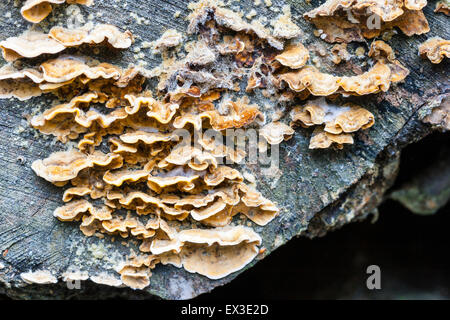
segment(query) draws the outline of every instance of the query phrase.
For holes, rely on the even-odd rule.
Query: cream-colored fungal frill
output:
[[[186,270],[193,273],[198,273],[212,279],[219,279],[243,268],[255,258],[259,252],[258,247],[262,241],[259,235],[255,233],[252,229],[240,226],[211,229],[193,229],[180,231],[173,240],[153,240],[150,250],[153,254],[159,256],[162,264],[171,264],[177,267],[182,267]]]
[[[333,63],[337,64],[341,63],[342,60],[348,61],[350,58],[351,57],[348,51],[347,50],[347,44],[345,43],[341,43],[333,46],[333,47],[331,50],[332,58],[330,59],[334,62]]]
[[[353,104],[348,103],[342,106],[330,105],[326,101],[323,97],[309,102],[303,107],[295,107],[292,112],[292,119],[293,123],[299,122],[306,127],[317,125],[325,125],[324,131],[335,134],[339,134],[343,132],[348,133],[354,132],[362,129],[366,129],[370,127],[374,124],[374,117],[372,113],[365,109]]]
[[[391,0],[385,1],[377,0],[373,1],[361,0],[327,0],[324,4],[304,14],[305,18],[313,22],[318,29],[322,31],[321,38],[329,42],[341,42],[364,41],[364,38],[373,38],[379,35],[385,30],[397,27],[408,36],[425,33],[430,31],[427,20],[421,9],[426,6],[427,0]]]
[[[336,144],[337,148],[342,149],[345,144],[353,144],[354,140],[351,134],[344,133],[338,134],[333,134],[325,131],[324,132],[322,128],[318,127],[314,131],[311,138],[309,148],[312,149],[320,149],[329,148],[332,144]]]
[[[52,11],[52,5],[65,3],[67,1],[65,0],[27,0],[23,5],[21,9],[21,13],[24,18],[28,21],[34,23],[38,23],[45,19]],[[68,4],[74,4],[91,5],[95,0],[67,0]]]
[[[436,6],[434,12],[438,12],[443,13],[448,16],[450,16],[450,1],[448,0],[441,0],[436,3]]]
[[[112,78],[118,80],[121,74],[121,70],[119,68],[107,63],[100,63],[97,61],[86,57],[80,56],[64,55],[55,59],[49,60],[40,65],[44,81],[51,83],[65,83],[81,76],[87,77],[86,82],[90,80],[99,78],[108,79]]]
[[[419,47],[419,53],[422,58],[428,58],[432,63],[437,64],[441,62],[445,57],[450,59],[450,40],[446,40],[439,37],[435,37],[429,39],[423,43]]]
[[[344,95],[363,95],[376,93],[381,91],[386,92],[392,83],[403,81],[410,72],[396,60],[391,47],[382,41],[374,41],[371,46],[371,50],[369,54],[376,62],[369,70],[359,75],[351,76],[337,76],[320,72],[315,66],[305,66],[298,70],[281,74],[274,79],[274,83],[279,87],[283,87],[283,83],[286,83],[290,89],[296,92],[306,92],[316,96],[328,96],[337,93]]]
[[[91,275],[89,278],[92,282],[99,284],[104,285],[115,287],[119,287],[123,286],[123,282],[119,279],[118,279],[113,275],[106,272],[101,272],[95,275]]]
[[[183,37],[177,30],[173,29],[168,29],[168,30],[164,32],[162,36],[157,40],[152,43],[152,47],[154,50],[161,51],[161,52],[170,48],[178,46],[182,42],[183,38]]]
[[[107,63],[104,63],[82,56],[61,55],[60,57],[43,62],[38,68],[27,68],[19,70],[10,65],[6,65],[0,69],[0,98],[15,97],[21,100],[26,100],[32,97],[41,95],[42,93],[51,92],[55,93],[63,87],[72,86],[76,86],[77,80],[84,84],[92,80],[101,79],[119,80],[122,74],[122,69]]]
[[[6,61],[11,62],[21,58],[33,58],[45,54],[54,54],[59,53],[69,47],[79,46],[83,44],[99,44],[105,42],[111,46],[118,49],[125,49],[131,46],[133,41],[133,37],[130,31],[121,32],[118,28],[112,25],[104,24],[94,25],[88,24],[84,26],[76,29],[68,29],[61,27],[53,27],[48,34],[36,31],[27,31],[21,35],[16,37],[12,37],[0,42],[0,46],[3,56]]]
[[[283,65],[288,67],[292,69],[299,69],[305,65],[309,58],[309,52],[301,43],[297,43],[287,47],[283,52],[274,58]]]
[[[112,218],[112,209],[108,207],[104,206],[99,208],[95,207],[89,202],[86,200],[83,199],[79,200],[73,201],[66,205],[58,208],[54,211],[54,216],[62,221],[70,221],[79,220],[83,214],[88,213],[96,219],[100,221],[111,220]]]
[[[277,20],[273,22],[273,35],[277,38],[288,39],[292,39],[298,37],[302,35],[302,30],[290,19],[292,18],[291,13],[290,6],[283,6],[283,14],[279,16]]]
[[[83,44],[88,44],[93,45],[105,42],[114,48],[119,49],[126,49],[130,47],[134,40],[132,33],[129,31],[122,32],[115,26],[107,24],[102,24],[94,25],[88,24],[84,26],[76,29],[69,29],[61,27],[53,27],[49,32],[48,36],[62,44],[66,47],[70,47],[79,46]]]
[[[41,32],[28,30],[20,36],[7,38],[7,39],[0,42],[0,47],[2,50],[3,57],[6,61],[11,62],[21,58],[31,58],[36,57],[44,53],[51,54],[55,54],[63,51],[66,47],[62,44],[51,38],[46,34]]]
[[[56,277],[49,272],[51,271],[45,270],[36,270],[38,271],[21,273],[20,276],[22,280],[29,284],[53,284],[58,282]]]
[[[299,123],[304,127],[317,126],[323,126],[323,128],[318,129],[314,132],[310,142],[310,149],[321,148],[328,148],[335,141],[340,148],[345,143],[353,144],[353,138],[349,133],[370,128],[374,123],[374,115],[367,110],[356,105],[348,103],[342,106],[331,105],[326,102],[325,98],[320,98],[309,102],[304,107],[296,107],[292,110],[291,115],[292,120],[291,125]]]
[[[287,125],[281,122],[271,122],[261,128],[260,133],[267,141],[271,145],[275,144],[279,144],[283,141],[290,139],[294,133],[293,129]]]
[[[37,160],[32,163],[32,168],[37,175],[52,183],[57,184],[65,183],[72,179],[76,178],[77,176],[83,169],[95,167],[95,166],[107,168],[117,168],[122,166],[123,160],[121,156],[116,154],[104,154],[99,151],[97,151],[92,154],[87,155],[76,150],[72,150],[70,151],[64,151],[56,152],[44,160]]]
[[[42,92],[36,84],[32,82],[25,82],[20,79],[12,79],[8,78],[0,81],[0,99],[16,98],[22,101],[24,101],[34,97],[41,96]],[[6,70],[3,69],[1,72]]]
[[[152,255],[146,256],[136,256],[132,258],[121,266],[118,271],[121,276],[121,280],[124,284],[133,289],[142,289],[146,287],[150,284],[151,271],[159,262],[159,257]]]

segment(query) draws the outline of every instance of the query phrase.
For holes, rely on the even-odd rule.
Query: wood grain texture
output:
[[[411,72],[404,83],[393,86],[388,92],[352,99],[375,114],[376,123],[372,128],[356,135],[356,143],[341,150],[308,150],[311,130],[299,129],[291,140],[281,146],[281,168],[283,175],[275,186],[261,172],[262,168],[255,166],[246,167],[258,178],[259,188],[265,196],[277,203],[282,210],[280,216],[264,228],[255,226],[255,231],[261,234],[268,254],[293,237],[299,235],[316,236],[355,220],[366,217],[381,201],[384,193],[395,177],[400,150],[404,146],[421,138],[431,130],[418,119],[418,114],[427,108],[436,96],[449,93],[448,60],[436,66],[420,58],[417,53],[418,44],[430,37],[439,36],[449,39],[449,18],[442,14],[432,13],[436,3],[431,0],[425,10],[431,30],[428,34],[407,38],[399,33],[388,42],[395,50],[398,58]],[[98,294],[105,297],[111,294],[141,295],[128,289],[115,289],[86,283],[78,292],[67,290],[64,283],[51,286],[25,286],[18,274],[31,270],[46,269],[59,276],[71,265],[95,275],[105,270],[118,277],[112,269],[115,261],[130,251],[119,242],[109,239],[87,238],[78,230],[78,223],[61,223],[52,216],[53,210],[62,203],[63,188],[58,188],[37,177],[31,169],[31,163],[65,147],[29,128],[23,116],[50,107],[53,97],[45,96],[22,102],[15,100],[0,100],[0,261],[4,266],[0,271],[0,290],[12,296],[23,298],[38,297],[67,297],[75,294],[86,295],[98,289]],[[91,7],[79,7],[86,22],[91,13],[95,22],[108,23],[130,30],[137,36],[135,47],[142,41],[154,41],[165,29],[174,28],[183,32],[188,24],[183,18],[188,14],[185,1],[173,0],[99,0]],[[146,293],[168,299],[180,299],[195,296],[234,279],[239,272],[220,280],[213,280],[169,266],[157,265]],[[312,35],[313,26],[302,18],[303,13],[319,5],[319,1],[314,0],[309,4],[303,1],[273,1],[273,8],[291,3],[293,18],[306,34],[303,43],[309,47],[322,47],[328,50],[332,47]],[[22,19],[12,0],[0,2],[0,40],[19,34],[31,26]],[[122,52],[103,51],[96,55],[99,59],[123,66],[135,63],[133,48]],[[336,74],[350,74],[359,68],[358,58],[353,58],[349,63],[337,66],[324,64],[323,69]],[[67,5],[56,7],[51,16],[42,25],[44,29],[65,23]],[[161,62],[147,50],[143,59],[151,68]],[[261,5],[256,10],[270,19],[278,15]],[[249,9],[253,8],[251,0],[242,0],[234,5]],[[352,49],[361,46],[367,48],[367,43],[349,45]],[[92,49],[84,48],[85,53],[96,57]],[[139,23],[134,15],[149,20]],[[182,12],[179,19],[173,18],[176,11]],[[6,18],[4,12],[10,12],[12,17]],[[99,249],[104,255],[94,255]]]

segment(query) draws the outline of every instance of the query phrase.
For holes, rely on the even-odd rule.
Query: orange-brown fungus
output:
[[[439,37],[435,37],[429,39],[423,43],[419,47],[419,53],[422,58],[428,58],[432,63],[437,64],[441,62],[445,57],[450,59],[450,40],[446,40]]]
[[[21,9],[21,13],[24,18],[28,21],[34,23],[38,23],[45,19],[52,11],[52,5],[65,3],[67,1],[65,0],[27,0],[24,4]],[[91,5],[94,0],[67,0],[68,4],[74,4]]]
[[[53,27],[48,34],[41,32],[29,30],[18,36],[8,38],[0,42],[0,47],[2,51],[4,59],[11,62],[21,58],[33,58],[45,54],[54,54],[59,53],[69,47],[75,47],[84,44],[96,44],[105,43],[117,49],[125,49],[130,47],[134,39],[130,31],[121,32],[115,26],[106,24],[92,25],[89,24],[77,29],[68,29],[60,27]]]
[[[450,4],[449,0],[441,0],[436,3],[436,6],[434,12],[438,12],[443,13],[448,16],[450,16]]]
[[[356,105],[349,103],[342,106],[331,105],[326,102],[325,97],[308,102],[304,107],[296,107],[292,110],[291,115],[292,120],[291,125],[299,124],[304,127],[322,126],[316,129],[310,143],[310,149],[321,148],[328,148],[334,141],[341,149],[343,144],[353,144],[353,139],[350,133],[369,128],[374,124],[374,115],[367,110]]]
[[[386,1],[376,0],[372,1],[362,0],[327,0],[324,4],[304,14],[304,17],[314,23],[317,29],[321,30],[321,38],[329,42],[339,42],[364,41],[364,38],[373,38],[378,36],[384,31],[392,28],[397,27],[408,36],[426,33],[430,30],[422,9],[427,4],[427,0],[390,0]]]
[[[327,96],[338,93],[345,95],[363,95],[376,93],[381,91],[386,92],[392,83],[402,81],[410,72],[396,60],[391,47],[382,41],[373,41],[369,55],[377,62],[369,70],[359,75],[351,76],[337,76],[321,72],[316,67],[307,65],[297,70],[279,74],[274,80],[276,86],[282,88],[286,85],[293,91],[298,93],[307,92],[306,98],[310,94],[317,96]]]

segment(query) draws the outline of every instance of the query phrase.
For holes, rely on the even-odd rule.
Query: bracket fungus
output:
[[[184,230],[178,233],[174,239],[170,240],[155,240],[151,246],[151,252],[160,256],[162,264],[171,264],[177,267],[182,267],[186,270],[193,273],[198,273],[212,279],[220,279],[242,268],[254,259],[259,251],[258,246],[262,241],[259,235],[249,228],[239,226],[235,227],[227,227],[211,229],[198,229]]]
[[[382,41],[374,41],[369,54],[375,60],[375,64],[367,71],[361,74],[353,76],[337,76],[319,71],[316,67],[307,65],[295,71],[291,71],[279,74],[274,77],[274,83],[278,88],[283,88],[285,83],[293,91],[299,93],[306,92],[315,96],[329,96],[333,94],[350,95],[364,95],[376,93],[381,91],[385,92],[389,89],[390,84],[404,80],[409,73],[408,69],[403,66],[400,62],[396,60],[391,47]]]
[[[48,34],[42,32],[29,30],[18,36],[8,38],[0,42],[0,46],[3,56],[6,61],[11,62],[21,58],[34,58],[46,54],[57,54],[70,47],[76,47],[85,44],[100,44],[105,42],[114,48],[119,49],[125,49],[130,47],[134,39],[130,31],[121,32],[118,28],[112,25],[104,24],[94,25],[89,24],[76,29],[68,29],[56,26],[51,29]]]
[[[56,277],[49,272],[51,271],[45,270],[36,270],[38,271],[30,272],[25,272],[20,274],[20,276],[26,283],[31,284],[53,284],[58,282]]]
[[[21,9],[21,13],[24,18],[28,21],[34,23],[38,23],[45,19],[51,12],[53,8],[52,5],[65,3],[67,1],[65,0],[27,0],[24,4]],[[77,4],[88,5],[88,6],[92,4],[94,0],[67,0],[68,4]]]
[[[310,142],[309,149],[318,149],[329,148],[332,144],[336,144],[338,149],[342,149],[344,144],[353,144],[354,142],[352,135],[344,133],[338,134],[334,134],[324,131],[320,127],[315,129],[312,135]]]
[[[285,141],[291,138],[294,133],[294,131],[292,128],[285,124],[280,122],[271,122],[261,128],[260,133],[267,141],[271,145],[275,144],[279,144],[283,141]]]
[[[198,146],[194,147],[182,143],[176,130],[187,129],[193,137],[205,127],[215,130],[220,137],[228,128],[244,128],[258,119],[262,121],[262,114],[257,105],[249,103],[247,98],[220,101],[216,107],[213,102],[221,97],[216,88],[200,93],[193,87],[186,91],[168,95],[169,99],[162,100],[143,94],[138,87],[133,94],[107,94],[102,81],[109,81],[110,85],[119,82],[125,72],[111,65],[80,61],[70,56],[62,56],[42,64],[38,70],[25,72],[23,78],[39,80],[38,85],[50,83],[61,83],[71,87],[84,87],[85,93],[73,97],[70,102],[58,105],[31,119],[31,125],[45,134],[55,135],[62,142],[77,139],[80,134],[84,134],[78,145],[80,150],[56,152],[46,159],[34,161],[32,167],[36,174],[57,185],[72,184],[63,194],[65,205],[56,209],[53,215],[63,221],[80,221],[80,230],[87,236],[102,233],[136,238],[143,242],[139,248],[143,252],[150,252],[154,242],[175,239],[176,232],[165,223],[189,220],[202,224],[210,232],[216,228],[228,228],[227,234],[239,231],[241,227],[229,227],[234,215],[241,213],[258,225],[265,225],[278,215],[279,209],[259,192],[244,184],[242,175],[238,170],[221,164],[224,157],[235,163],[240,162],[245,155],[245,150],[232,150],[214,139],[203,135],[194,139]],[[203,267],[195,266],[195,257],[187,256],[188,251],[180,249],[182,262],[187,270],[200,273],[214,278],[220,278],[245,266],[259,252],[254,245],[262,243],[258,235],[248,228],[243,233],[252,235],[252,239],[229,244],[219,241],[213,244],[192,244],[184,239],[189,250],[198,245],[208,252],[214,248],[215,252],[220,252],[221,270],[216,274],[203,268],[214,268],[218,261],[214,256],[211,261],[201,260]],[[160,256],[156,254],[152,264],[131,262],[120,269],[122,283],[133,288],[141,289],[149,285],[150,269],[160,261]],[[108,139],[111,151],[108,155],[94,149],[102,142],[102,136],[114,135]],[[291,127],[278,125],[283,140],[293,133]],[[92,106],[103,103],[112,111],[106,114]],[[128,213],[126,217],[119,215],[121,209],[135,211],[138,216],[133,216]],[[99,206],[87,201],[87,197],[103,200],[104,204]],[[76,64],[67,75],[63,72],[65,64]],[[268,140],[279,140],[266,127]],[[183,68],[192,66],[199,67],[207,65],[203,63],[187,63]],[[130,85],[128,80],[119,88],[125,92]],[[107,102],[118,96],[118,106]],[[204,234],[203,229],[192,229]],[[79,79],[76,85],[72,84],[75,79]],[[198,56],[191,61],[199,61]]]
[[[157,40],[152,43],[152,47],[154,50],[162,52],[170,48],[176,47],[177,46],[182,43],[183,37],[177,30],[173,29],[168,29],[168,30],[164,32],[162,36]]]
[[[63,151],[56,152],[44,160],[37,160],[32,164],[32,168],[37,175],[52,183],[59,183],[66,182],[77,177],[78,173],[84,169],[96,166],[111,168],[117,168],[122,166],[123,161],[121,156],[116,154],[104,154],[99,151],[95,151],[94,153],[87,155],[86,154],[75,150]]]
[[[314,132],[310,142],[310,149],[321,148],[328,148],[334,141],[341,148],[343,144],[353,144],[353,139],[350,133],[369,128],[374,124],[374,115],[367,110],[356,105],[348,103],[342,106],[331,105],[326,102],[324,97],[308,102],[304,107],[296,107],[292,110],[291,115],[292,120],[291,125],[295,125],[298,123],[305,127],[316,126],[323,126],[323,128],[319,127]]]
[[[439,64],[445,57],[450,59],[450,40],[446,40],[439,37],[435,37],[429,39],[423,43],[419,47],[419,55],[423,58],[427,58],[434,64]]]
[[[290,46],[286,48],[283,52],[274,58],[283,65],[288,67],[292,69],[299,69],[305,65],[309,58],[309,52],[302,44],[298,43]]]
[[[443,13],[448,16],[450,16],[450,1],[448,0],[441,0],[436,3],[436,6],[434,12],[438,12]]]
[[[291,13],[290,6],[283,6],[283,14],[279,16],[277,20],[273,22],[273,34],[276,38],[287,39],[291,39],[299,37],[303,34],[301,30],[291,19]]]
[[[421,9],[426,6],[427,0],[412,1],[408,0],[369,1],[363,0],[328,0],[320,6],[304,14],[304,18],[315,24],[315,26],[323,32],[321,38],[329,42],[345,42],[358,41],[363,42],[365,38],[372,38],[376,37],[386,30],[397,27],[408,36],[416,35],[426,33],[430,30],[428,24],[427,20]]]
[[[433,108],[430,113],[425,116],[422,121],[445,131],[450,129],[450,100],[448,96],[442,97],[441,102],[440,100],[440,105]]]

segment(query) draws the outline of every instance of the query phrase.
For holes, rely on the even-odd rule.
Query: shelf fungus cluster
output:
[[[93,4],[93,0],[27,0],[23,5],[21,9],[21,13],[24,19],[30,22],[34,23],[38,23],[45,19],[52,11],[53,5],[62,4],[66,2],[69,4],[74,4],[89,5]]]
[[[17,69],[12,65],[8,64],[0,69],[0,98],[8,98],[13,97],[23,100],[27,100],[33,97],[39,96],[44,93],[52,93],[59,97],[74,97],[87,86],[94,92],[100,92],[87,95],[77,96],[71,103],[75,105],[93,100],[96,101],[108,101],[108,107],[112,107],[118,99],[123,99],[126,94],[131,94],[140,88],[143,78],[137,74],[138,72],[132,69],[123,70],[118,67],[108,63],[104,63],[86,56],[72,55],[62,55],[56,58],[45,61],[38,66],[22,69]],[[100,93],[101,88],[109,88]]]
[[[334,104],[326,102],[337,98],[372,94],[388,90],[391,84],[403,80],[410,72],[397,61],[391,47],[381,41],[373,41],[368,55],[374,60],[369,70],[354,76],[338,76],[326,73],[309,64],[310,52],[299,40],[303,32],[292,22],[288,8],[274,21],[272,31],[257,21],[247,22],[240,15],[210,0],[190,4],[188,32],[194,40],[183,44],[185,37],[174,30],[169,30],[153,43],[153,49],[163,57],[161,65],[151,70],[132,67],[125,69],[87,57],[61,53],[67,47],[103,44],[115,49],[127,49],[133,42],[133,35],[108,25],[88,26],[73,30],[55,27],[47,34],[31,32],[0,42],[6,61],[61,54],[34,66],[19,69],[11,63],[0,69],[0,98],[14,97],[23,100],[49,92],[64,101],[30,118],[30,125],[45,135],[51,135],[63,143],[77,142],[77,147],[53,153],[44,159],[33,162],[32,168],[38,176],[57,186],[64,187],[63,205],[54,211],[54,216],[62,221],[79,221],[81,233],[88,236],[129,238],[131,244],[138,240],[139,254],[133,253],[116,269],[121,276],[120,283],[99,275],[94,281],[142,289],[149,285],[152,271],[159,264],[169,264],[217,280],[245,267],[262,251],[262,239],[250,226],[266,226],[280,213],[278,206],[257,190],[254,180],[247,183],[238,168],[249,151],[235,140],[229,145],[230,129],[258,129],[261,137],[258,147],[261,152],[293,137],[295,126],[316,127],[310,142],[310,149],[327,148],[334,144],[339,148],[353,142],[353,134],[374,125],[374,115],[364,108],[350,103]],[[395,3],[391,13],[376,2],[353,1],[344,3],[334,1],[323,5],[307,16],[327,19],[343,8],[354,10],[369,9],[383,17],[386,24],[411,12],[421,15],[422,2]],[[292,125],[285,124],[284,113],[264,109],[252,102],[252,93],[259,90],[264,98],[288,103],[301,101],[313,96],[304,106],[294,106],[291,111]],[[148,90],[147,77],[155,77],[157,84],[153,91]],[[336,54],[345,59],[346,47],[341,46]],[[27,1],[37,3],[59,3],[64,1]]]
[[[436,3],[435,12],[439,12],[444,14],[448,16],[450,16],[450,1],[448,0],[441,0]]]
[[[133,41],[133,37],[130,31],[122,32],[113,25],[103,24],[94,25],[92,24],[88,24],[77,29],[68,29],[61,27],[54,27],[47,33],[36,31],[27,31],[21,35],[16,37],[12,37],[0,42],[0,47],[2,50],[3,57],[6,61],[11,62],[21,58],[33,58],[45,54],[57,54],[70,47],[76,47],[85,44],[89,44],[93,45],[103,43],[117,49],[125,49],[130,47]]]
[[[54,153],[45,159],[35,161],[32,166],[37,175],[58,186],[69,185],[62,198],[67,204],[55,210],[54,216],[63,221],[81,221],[80,229],[87,237],[100,233],[136,238],[142,240],[140,251],[151,256],[136,256],[120,269],[123,283],[134,288],[143,288],[149,284],[150,271],[158,262],[171,263],[192,272],[197,272],[213,279],[221,278],[243,267],[253,259],[258,252],[257,245],[262,244],[259,236],[250,228],[229,226],[234,215],[241,214],[258,225],[267,225],[279,212],[276,205],[245,183],[241,173],[232,167],[221,164],[221,159],[228,158],[232,162],[239,162],[245,155],[245,150],[231,150],[226,146],[204,137],[199,137],[198,148],[184,142],[177,133],[177,127],[201,130],[203,119],[220,134],[222,129],[244,126],[254,118],[240,114],[228,117],[211,110],[195,114],[191,112],[206,103],[198,98],[184,97],[177,101],[164,103],[151,97],[129,95],[125,97],[125,106],[115,108],[107,116],[88,106],[98,97],[98,93],[87,93],[72,99],[69,103],[52,108],[31,119],[31,124],[45,134],[56,135],[62,142],[74,139],[81,133],[86,133],[79,143],[80,150],[63,151]],[[102,135],[109,135],[110,153],[104,153],[94,148],[100,143]],[[189,221],[210,229],[195,228],[179,223]],[[239,105],[234,111],[248,108],[242,103],[233,103]],[[120,214],[121,210],[129,212],[124,216]],[[196,126],[197,116],[201,127]],[[85,148],[81,145],[89,145],[93,148]]]
[[[378,36],[384,31],[397,27],[405,34],[409,36],[427,33],[429,30],[428,22],[422,10],[427,4],[427,0],[376,0],[372,1],[360,0],[327,0],[324,4],[304,14],[305,19],[311,21],[321,33],[321,38],[328,42],[347,42],[358,41],[363,42],[364,38],[371,39]]]
[[[351,133],[371,127],[374,123],[374,117],[372,113],[365,109],[353,104],[346,104],[342,106],[337,106],[327,103],[324,97],[314,100],[312,100],[302,107],[300,106],[294,108],[291,113],[292,121],[293,126],[299,124],[304,127],[309,127],[314,126],[316,127],[311,138],[309,149],[329,148],[334,142],[338,148],[342,149],[344,144],[352,144],[354,141]]]
[[[374,115],[367,110],[351,103],[346,103],[342,106],[330,105],[326,102],[325,97],[336,99],[337,97],[358,96],[386,92],[390,87],[391,83],[400,82],[410,73],[396,58],[392,48],[383,41],[378,40],[372,42],[368,55],[373,59],[374,63],[370,69],[358,75],[352,76],[338,76],[322,72],[314,66],[308,65],[304,62],[306,54],[303,46],[297,45],[297,48],[288,47],[284,52],[276,56],[276,60],[288,68],[272,74],[271,81],[278,90],[289,99],[295,98],[306,99],[310,96],[322,97],[319,99],[311,100],[303,106],[297,106],[292,109],[291,114],[292,121],[290,126],[295,126],[299,124],[304,127],[316,126],[310,142],[310,149],[327,148],[334,144],[340,149],[345,144],[354,144],[352,133],[361,129],[366,129],[374,125]],[[295,50],[297,53],[289,57],[289,53]]]
[[[446,40],[439,37],[435,37],[429,39],[423,43],[419,47],[419,55],[423,58],[427,58],[434,64],[439,64],[444,58],[450,58],[450,40]]]

